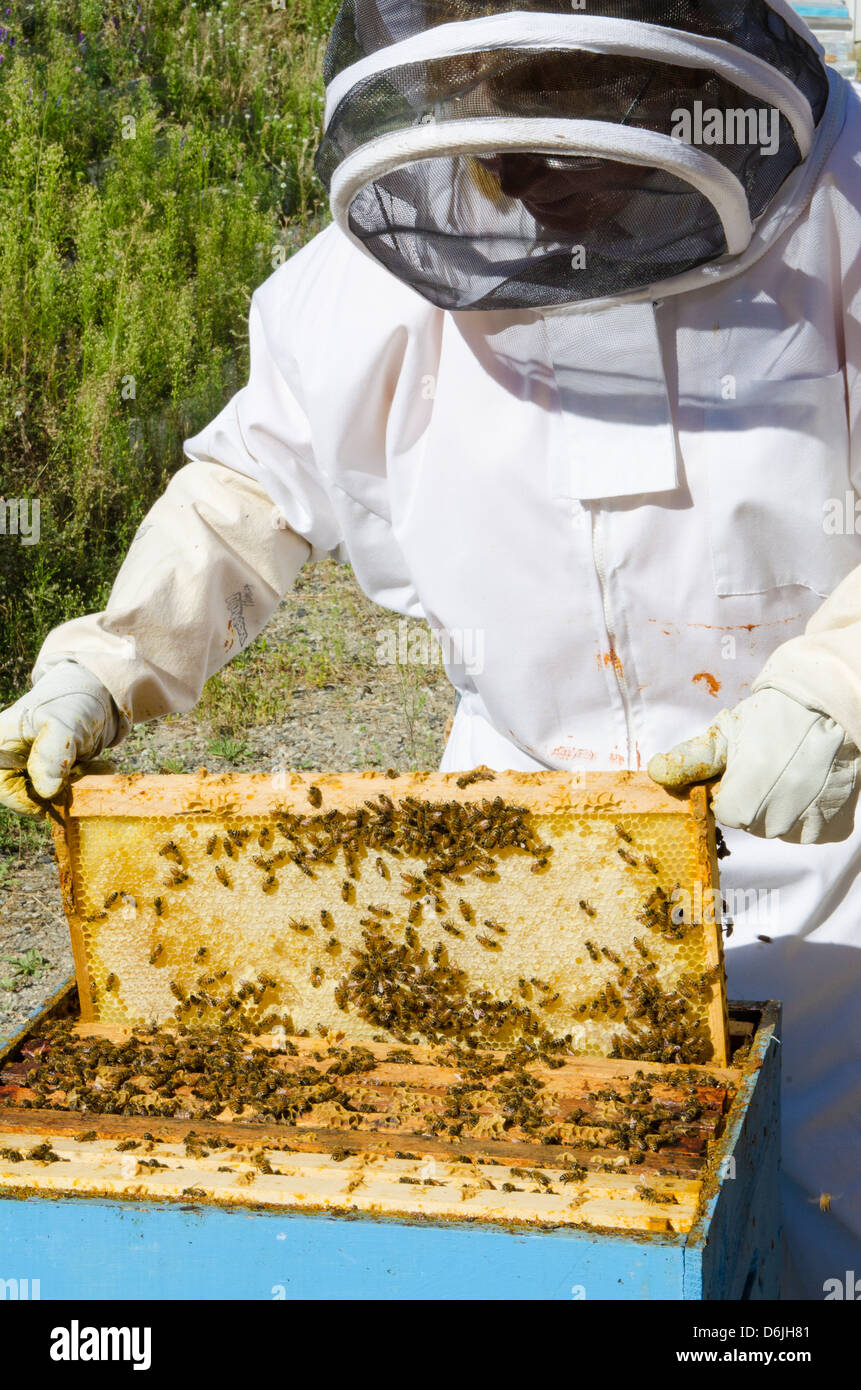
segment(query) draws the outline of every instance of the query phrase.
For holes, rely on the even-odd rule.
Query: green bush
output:
[[[41,0],[5,11],[0,26],[0,498],[40,499],[41,541],[29,546],[13,535],[0,535],[0,700],[20,691],[43,636],[57,622],[102,605],[120,558],[144,511],[182,461],[181,441],[211,418],[241,383],[247,368],[246,317],[251,290],[322,223],[324,198],[311,170],[321,111],[320,64],[337,0],[285,0],[285,9],[261,3],[117,0],[106,7],[91,0]]]

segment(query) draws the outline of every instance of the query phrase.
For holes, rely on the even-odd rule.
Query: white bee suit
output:
[[[644,425],[639,403],[606,388],[589,418],[589,367],[605,370],[614,335],[612,308],[599,316],[544,318],[533,312],[450,314],[428,305],[360,255],[334,228],[319,237],[256,292],[252,314],[254,359],[249,386],[186,450],[253,474],[312,546],[343,544],[365,591],[379,603],[453,633],[482,633],[483,670],[449,669],[462,697],[442,767],[639,768],[651,753],[703,728],[721,708],[747,697],[775,647],[802,633],[824,599],[861,561],[861,541],[853,530],[829,532],[830,502],[853,507],[859,472],[857,376],[861,353],[854,274],[859,249],[858,106],[853,97],[845,126],[829,154],[808,208],[786,213],[766,249],[741,275],[703,277],[703,288],[667,297],[654,312],[671,421]],[[746,913],[739,904],[727,958],[733,997],[784,999],[786,1217],[790,1248],[808,1297],[821,1297],[823,1280],[861,1265],[861,930],[855,880],[861,860],[859,841],[801,847],[732,832],[723,883],[753,895]],[[257,385],[274,361],[303,411],[302,428],[285,440],[277,402]],[[858,739],[860,704],[841,689],[841,715]],[[841,1195],[826,1216],[815,1203],[822,1190]],[[594,498],[578,497],[588,462]],[[636,488],[637,469],[655,489]],[[645,395],[656,395],[654,363]]]
[[[861,542],[853,523],[861,476],[860,106],[837,77],[803,158],[754,225],[743,249],[646,288],[556,313],[533,307],[452,311],[429,301],[378,265],[349,226],[329,228],[271,276],[252,298],[249,383],[185,448],[193,467],[228,471],[250,479],[312,553],[348,556],[363,589],[376,602],[462,639],[481,661],[449,661],[447,670],[461,697],[442,767],[457,770],[483,762],[499,768],[634,769],[751,694],[768,660],[768,682],[827,711],[861,742]],[[784,1000],[784,1191],[789,1260],[787,1293],[822,1298],[824,1281],[861,1268],[861,903],[856,888],[861,841],[799,846],[732,831],[722,877],[736,911],[727,964],[732,997]],[[134,689],[146,690],[146,716],[194,698],[209,673],[220,627],[172,646],[167,660],[139,641]],[[63,625],[43,647],[37,673],[72,657],[100,676],[126,719],[141,717],[119,661],[97,656],[107,624],[98,616]],[[166,632],[176,585],[142,562],[131,579],[141,613],[160,608]],[[205,545],[220,565],[226,542],[195,531],[196,560],[182,602],[205,627]],[[270,612],[301,559],[294,541],[289,558],[272,562],[263,589]],[[232,548],[243,582],[254,583],[253,527]],[[830,1214],[818,1210],[823,1190],[834,1194]],[[134,614],[120,626],[134,636]]]

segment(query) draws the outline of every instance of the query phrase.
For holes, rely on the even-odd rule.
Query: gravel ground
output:
[[[210,682],[200,707],[190,713],[135,727],[127,742],[111,754],[116,768],[123,771],[263,770],[294,768],[319,771],[385,767],[407,770],[438,765],[453,707],[453,693],[439,665],[405,667],[379,664],[376,656],[381,631],[397,630],[399,619],[373,606],[358,589],[349,568],[329,562],[304,570],[295,591],[285,599],[253,653]],[[17,824],[8,825],[0,849],[0,1038],[11,1035],[72,972],[72,957],[49,839],[31,830],[22,835]]]

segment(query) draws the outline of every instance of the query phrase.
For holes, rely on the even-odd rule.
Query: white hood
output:
[[[571,0],[522,0],[519,6],[461,0],[347,0],[338,16],[327,56],[326,131],[316,160],[338,225],[354,242],[432,302],[447,309],[530,308],[549,310],[643,298],[701,281],[702,269],[730,266],[754,247],[759,229],[784,202],[788,184],[829,145],[829,78],[815,39],[783,0],[651,0],[589,0],[589,14],[572,10]]]

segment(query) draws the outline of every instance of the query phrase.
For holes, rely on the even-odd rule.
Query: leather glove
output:
[[[34,815],[45,814],[43,802],[55,797],[68,780],[76,764],[91,760],[117,739],[118,716],[110,694],[86,668],[69,659],[54,666],[18,701],[0,713],[0,804],[22,814]]]
[[[653,757],[647,769],[654,780],[671,789],[718,777],[722,779],[712,798],[713,814],[725,826],[745,829],[764,838],[780,838],[793,843],[833,842],[846,839],[852,832],[861,771],[860,751],[841,726],[820,710],[808,706],[776,688],[767,687],[721,713],[706,732]]]

